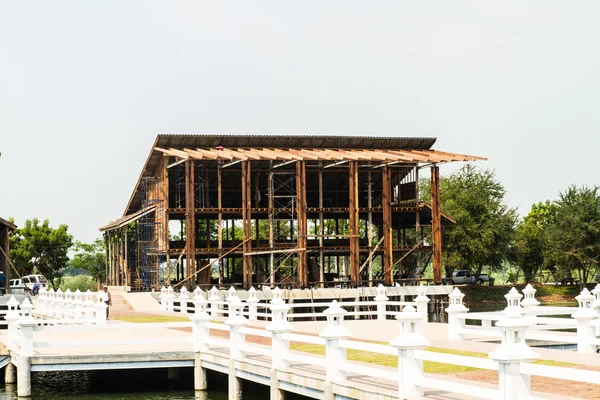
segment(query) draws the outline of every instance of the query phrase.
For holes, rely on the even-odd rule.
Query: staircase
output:
[[[121,294],[117,293],[111,293],[111,300],[112,304],[111,308],[111,312],[126,312],[135,311],[132,307],[125,299]]]

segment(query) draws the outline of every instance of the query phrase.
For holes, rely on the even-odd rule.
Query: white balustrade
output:
[[[531,323],[514,308],[505,314],[505,318],[497,322],[496,326],[501,332],[502,343],[492,352],[488,356],[499,364],[499,390],[500,394],[499,399],[508,400],[523,398],[530,395],[530,376],[520,372],[520,363],[525,362],[531,362],[539,357],[525,342],[525,332]],[[511,300],[517,299],[515,295],[510,293],[504,297],[510,296]],[[509,303],[509,307],[514,306],[514,303]]]
[[[417,292],[418,296],[414,300],[418,314],[421,316],[421,324],[428,322],[428,304],[430,300],[427,295],[428,288],[421,283],[419,287],[417,288]]]
[[[328,309],[323,312],[327,319],[327,327],[318,335],[326,340],[326,382],[331,382],[340,381],[345,379],[345,375],[343,371],[340,367],[346,363],[346,349],[340,346],[340,341],[349,338],[353,335],[343,324],[344,316],[347,312],[334,300]]]
[[[187,303],[189,298],[187,293],[188,291],[187,289],[184,285],[180,290],[179,300],[180,304],[180,312],[186,314],[187,314]]]
[[[210,314],[212,318],[218,317],[219,315],[219,303],[220,299],[218,290],[214,285],[209,292],[210,295],[208,299],[210,303]]]
[[[271,322],[265,329],[271,332],[272,344],[272,367],[275,369],[280,369],[286,366],[285,358],[289,351],[289,341],[284,339],[284,334],[292,331],[293,327],[287,318],[287,314],[290,308],[284,301],[281,296],[281,291],[278,286],[272,291],[273,297],[270,303],[271,304],[270,309],[272,316]]]
[[[404,308],[402,312],[397,314],[396,318],[400,323],[400,334],[389,343],[398,350],[398,365],[399,377],[398,381],[399,399],[423,397],[423,387],[419,384],[423,378],[423,367],[421,362],[415,358],[415,350],[419,350],[429,346],[430,342],[420,333],[420,326],[422,317],[415,308],[409,305]]]
[[[577,311],[572,316],[577,322],[577,351],[580,353],[594,353],[597,345],[593,344],[596,334],[596,328],[591,324],[593,320],[598,319],[598,314],[591,305],[595,301],[595,296],[591,294],[587,288],[584,288],[580,295],[576,297],[579,306]]]
[[[256,294],[256,289],[252,286],[248,291],[248,297],[246,301],[248,303],[249,313],[249,320],[257,320],[257,304],[259,301]]]
[[[457,288],[454,288],[449,297],[449,307],[445,310],[448,315],[448,341],[455,341],[464,340],[464,333],[462,332],[465,326],[465,321],[460,317],[468,312],[469,310],[463,303],[464,294]]]
[[[167,303],[166,299],[167,293],[167,288],[163,285],[161,288],[160,300],[161,308],[162,311],[167,311]]]
[[[377,320],[385,320],[386,318],[387,305],[386,304],[389,299],[386,294],[387,290],[382,284],[379,284],[376,289],[377,294],[374,299],[376,306]]]
[[[202,292],[195,290],[193,299],[194,307],[194,313],[191,319],[193,324],[194,352],[208,351],[210,347],[208,346],[207,341],[210,336],[210,331],[207,325],[211,318],[206,309],[208,302],[203,296]]]

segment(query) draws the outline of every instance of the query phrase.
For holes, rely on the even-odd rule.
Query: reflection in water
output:
[[[91,400],[223,400],[227,399],[227,376],[211,371],[207,372],[210,391],[204,392],[195,392],[193,386],[193,368],[180,368],[174,373],[169,373],[167,368],[127,370],[32,372],[32,399]],[[243,385],[244,395],[244,400],[261,400],[269,398],[269,387],[244,381]],[[7,384],[0,387],[0,400],[17,400],[17,389],[16,384]],[[296,399],[307,399],[300,396],[289,395],[285,397],[291,400]]]

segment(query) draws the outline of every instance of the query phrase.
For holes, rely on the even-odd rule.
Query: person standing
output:
[[[108,321],[109,317],[109,307],[112,305],[110,292],[108,291],[108,287],[109,286],[105,285],[103,287],[102,299],[106,305],[107,306],[106,311],[106,318]]]

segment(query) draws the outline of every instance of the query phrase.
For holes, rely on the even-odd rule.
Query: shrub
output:
[[[73,292],[79,289],[82,293],[88,290],[95,291],[97,290],[97,284],[95,279],[88,275],[77,275],[75,276],[65,276],[59,286],[62,291],[69,289]]]

